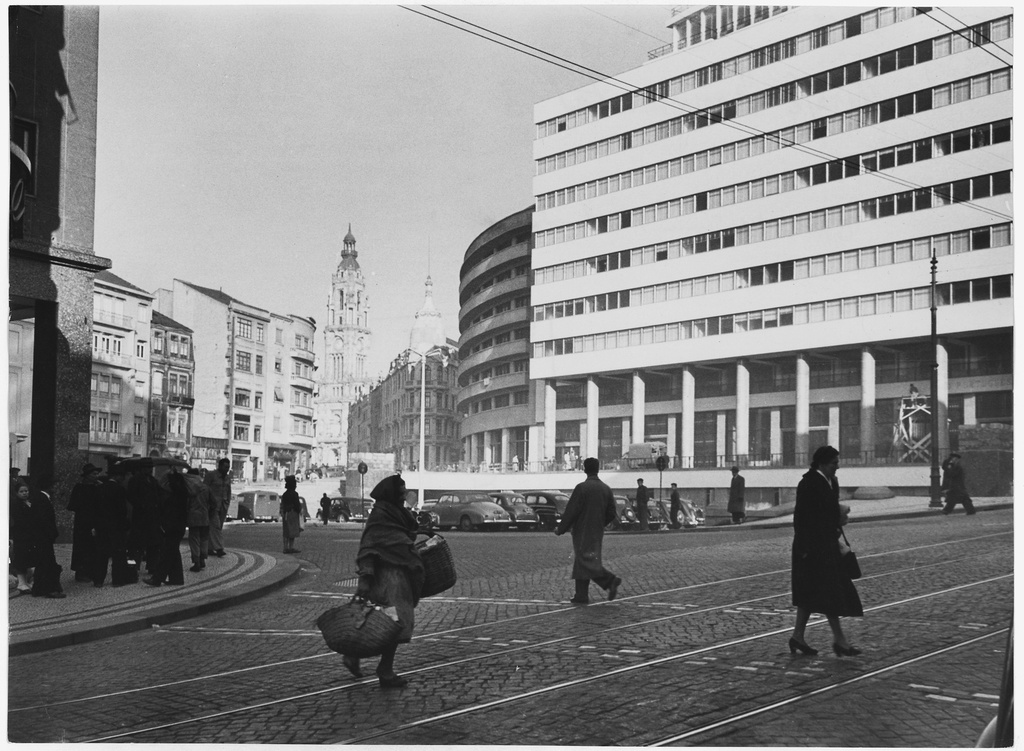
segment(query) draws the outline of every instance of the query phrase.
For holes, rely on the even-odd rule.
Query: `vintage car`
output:
[[[656,530],[665,529],[670,526],[669,511],[670,506],[668,500],[660,501],[654,499],[648,500],[648,523],[649,529]],[[635,495],[630,495],[625,497],[636,515],[636,502]],[[638,518],[636,528],[639,528],[639,520]]]
[[[434,503],[425,503],[422,511],[432,512],[437,515],[437,526],[442,529],[455,528],[465,531],[492,529],[507,530],[511,528],[511,519],[508,513],[485,493],[469,491],[454,491],[442,494]]]
[[[551,490],[547,491],[523,491],[527,505],[534,509],[537,514],[541,528],[553,530],[560,520],[569,500],[569,495],[561,491]]]
[[[512,491],[498,491],[487,494],[508,512],[514,528],[521,531],[537,529],[539,525],[539,520],[536,511],[527,504],[524,495]]]
[[[634,529],[638,528],[638,520],[632,502],[624,496],[615,494],[614,498],[616,509],[616,519],[607,525],[605,529],[614,530],[621,530]]]
[[[248,490],[234,495],[229,506],[227,518],[244,521],[248,520],[259,521],[280,521],[280,496],[276,491],[260,490]]]

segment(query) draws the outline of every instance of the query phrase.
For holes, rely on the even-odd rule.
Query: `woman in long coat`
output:
[[[62,569],[56,561],[53,544],[59,534],[54,509],[46,493],[32,490],[23,481],[15,486],[15,494],[10,504],[11,567],[18,577],[18,593],[55,598],[65,598],[60,582],[60,574]],[[34,573],[31,587],[29,587],[28,578],[30,572]]]
[[[862,605],[853,582],[843,571],[840,558],[848,550],[840,540],[843,513],[839,501],[839,487],[835,475],[839,462],[839,452],[831,446],[824,446],[815,451],[810,469],[798,483],[794,520],[794,537],[792,549],[792,598],[797,610],[796,622],[789,643],[791,653],[817,654],[817,650],[807,645],[803,634],[811,613],[825,614],[833,634],[833,650],[838,655],[855,656],[861,652],[850,645],[842,630],[840,616],[863,616]]]
[[[418,525],[414,514],[405,507],[406,489],[404,480],[398,474],[385,478],[369,493],[376,502],[366,523],[356,561],[359,578],[357,594],[367,598],[378,605],[395,607],[402,629],[395,643],[385,648],[376,672],[381,688],[402,688],[409,680],[394,673],[393,664],[398,644],[411,641],[414,625],[414,609],[418,602],[425,575],[423,564],[414,546]],[[343,662],[353,675],[361,677],[359,660],[345,655]]]
[[[302,530],[300,520],[302,509],[302,503],[296,491],[297,481],[295,475],[290,475],[285,478],[285,490],[280,499],[280,507],[282,520],[283,542],[284,553],[290,554],[301,552],[295,548],[295,538],[301,534]]]

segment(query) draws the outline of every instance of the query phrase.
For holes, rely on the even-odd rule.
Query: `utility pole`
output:
[[[931,254],[930,312],[931,316],[930,350],[932,357],[930,380],[931,442],[930,453],[931,467],[929,508],[942,508],[940,485],[939,458],[939,437],[938,364],[937,350],[938,344],[937,321],[937,290],[936,286],[937,266],[937,258],[934,247]]]

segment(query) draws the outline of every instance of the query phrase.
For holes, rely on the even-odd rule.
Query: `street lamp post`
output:
[[[424,352],[410,349],[411,353],[419,356],[421,368],[420,391],[420,415],[419,438],[419,483],[417,508],[422,508],[424,501],[424,490],[423,474],[425,466],[425,407],[426,367],[427,359],[432,356],[440,356],[444,366],[447,362],[447,352],[445,348],[438,346]]]
[[[938,398],[938,364],[937,349],[938,345],[937,322],[937,291],[936,287],[937,265],[937,257],[933,247],[931,257],[930,311],[931,319],[931,327],[930,338],[932,359],[930,379],[931,443],[930,458],[931,464],[929,508],[938,508],[942,506],[940,486],[939,459],[939,421]]]

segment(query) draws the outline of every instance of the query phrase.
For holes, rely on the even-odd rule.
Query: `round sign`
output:
[[[360,462],[357,467],[359,474],[364,475],[368,472],[368,468],[365,462]]]
[[[659,472],[663,472],[668,466],[669,461],[667,456],[663,455],[659,455],[655,461],[655,465]]]

